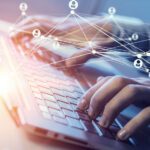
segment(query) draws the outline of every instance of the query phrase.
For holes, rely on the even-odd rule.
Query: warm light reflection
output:
[[[10,89],[11,89],[12,85],[12,81],[11,76],[9,73],[3,73],[5,72],[1,73],[0,74],[0,95],[8,94]]]

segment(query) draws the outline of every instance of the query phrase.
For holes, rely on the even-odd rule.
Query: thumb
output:
[[[90,58],[94,58],[94,55],[92,55],[91,50],[83,50],[74,54],[69,58],[65,61],[66,67],[70,67],[76,65],[82,64],[89,60]]]

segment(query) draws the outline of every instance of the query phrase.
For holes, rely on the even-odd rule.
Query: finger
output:
[[[65,62],[67,67],[70,67],[77,64],[82,64],[89,60],[89,59],[93,57],[93,56],[90,50],[83,50],[75,54],[68,59],[65,61],[67,62]]]
[[[78,104],[78,108],[81,110],[85,110],[88,109],[90,101],[92,96],[98,89],[99,88],[108,80],[111,78],[109,77],[105,77],[103,78],[97,83],[87,91],[81,99]]]
[[[30,24],[18,29],[14,32],[13,36],[10,37],[13,39],[17,39],[18,40],[22,39],[25,35],[30,36],[32,36],[32,32],[34,29],[38,29],[42,32],[40,33],[43,33],[43,30],[41,28],[42,25],[41,25],[37,23],[33,23],[35,24]]]
[[[135,117],[127,123],[124,127],[125,128],[123,128],[118,132],[117,137],[117,138],[121,140],[125,140],[127,139],[137,131],[141,128],[149,124],[150,122],[150,106],[148,107],[143,110]]]
[[[134,83],[133,81],[127,78],[123,77],[116,76],[112,78],[102,86],[98,89],[92,97],[90,103],[90,105],[88,113],[91,118],[94,119],[98,116],[103,109],[106,103],[110,100],[123,88],[128,84],[130,83]]]
[[[103,76],[101,76],[97,78],[97,82],[98,82],[104,78],[106,78]],[[111,76],[106,76],[109,78],[113,77]]]
[[[135,96],[137,101],[138,98],[140,97],[137,95],[141,94],[139,91],[138,85],[128,85],[126,86],[115,95],[107,104],[105,108],[101,119],[99,123],[102,126],[106,128],[109,127],[109,126],[114,120],[121,111],[129,105],[135,101]]]

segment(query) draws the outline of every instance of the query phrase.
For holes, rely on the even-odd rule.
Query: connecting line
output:
[[[137,44],[143,42],[149,41],[150,39],[145,39],[147,40],[135,41],[137,42],[132,42],[132,44]],[[109,50],[117,48],[121,48],[121,46],[118,46],[109,48],[107,49]],[[130,44],[125,44],[125,46],[129,45]],[[149,49],[149,51],[150,51],[150,50]],[[147,52],[148,52],[148,51],[147,50]]]
[[[103,33],[104,34],[108,37],[110,38],[117,43],[128,50],[132,53],[136,53],[132,51],[127,47],[114,38],[108,35],[109,34],[110,34],[115,37],[119,39],[120,39],[120,38],[113,34],[109,32],[104,29],[102,29],[102,28],[97,26],[96,24],[95,26],[92,24],[88,22],[90,21],[87,20],[75,13],[75,15],[79,17],[80,18],[85,21],[94,28],[98,30],[98,31]],[[132,44],[128,43],[125,41],[123,41],[131,46],[133,46]],[[134,46],[136,49],[137,47]],[[106,33],[105,34],[105,32],[106,32]],[[108,34],[107,35],[107,33],[108,33]]]
[[[15,25],[22,19],[22,15],[20,15],[15,22],[15,23],[12,24]]]
[[[18,29],[14,28],[16,29],[13,31],[17,31],[25,33],[31,34],[33,33],[25,30]]]
[[[68,14],[63,20],[64,21],[62,21],[57,24],[44,35],[45,36],[49,35],[50,34],[51,34],[57,30],[56,28],[60,25],[64,23],[70,16],[72,14]]]
[[[113,61],[115,61],[121,64],[124,64],[130,67],[133,65],[130,65],[124,61],[124,63],[122,60],[118,59],[118,60],[115,58],[111,57],[107,55],[104,55],[100,53],[99,55],[103,56],[104,57],[111,59]],[[144,70],[143,68],[139,68],[139,70],[146,72],[145,69],[146,68],[144,64]]]
[[[116,22],[116,20],[112,17],[114,16],[110,17],[120,30],[121,34],[121,38],[122,37],[124,36],[122,35],[124,32],[123,28],[122,28],[118,22]]]
[[[36,23],[38,21],[36,20],[31,17],[27,15],[25,15],[25,16],[30,18],[33,23]],[[45,27],[44,29],[41,25],[40,28],[45,32],[46,32]]]
[[[74,16],[76,21],[79,26],[80,29],[83,34],[86,41],[89,42],[89,41],[83,29],[77,19],[76,16]]]
[[[143,52],[145,52],[143,50],[130,43],[125,41],[124,39],[120,38],[113,34],[105,30],[104,28],[97,26],[99,28],[105,32],[108,32],[106,33],[110,34],[115,37],[121,41],[122,41],[127,44],[130,45],[130,46],[135,48]],[[113,21],[115,22],[114,19]],[[120,26],[118,23],[117,24]],[[119,44],[119,43],[118,42],[118,44]]]
[[[103,53],[96,53],[100,56],[102,56],[108,58],[112,60],[120,63],[120,64],[124,64],[131,67],[129,64],[124,61],[121,60],[116,58],[117,57],[114,58],[110,56],[102,54]]]
[[[32,54],[36,52],[34,51],[37,51],[37,49],[41,46],[41,44],[37,45],[39,44],[35,45],[30,51],[28,51],[23,55],[26,55],[27,56]],[[60,23],[62,23],[69,18],[70,14],[63,20],[64,21]],[[17,70],[19,70],[23,64],[22,62],[18,67]],[[36,21],[32,19],[33,23],[34,22]],[[52,28],[49,32],[53,29],[54,28]],[[44,39],[39,40],[42,41]],[[60,25],[59,23],[58,25]],[[35,50],[35,49],[36,49],[36,50]]]

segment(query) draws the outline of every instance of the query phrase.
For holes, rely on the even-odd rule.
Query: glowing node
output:
[[[10,32],[9,36],[11,37],[15,35],[15,32]]]
[[[141,54],[137,54],[137,58],[142,58],[143,55]]]
[[[75,11],[73,10],[70,11],[71,14],[75,14]]]
[[[131,39],[133,38],[128,38],[129,41],[133,40]]]
[[[148,52],[147,51],[146,56],[150,56],[150,52]]]
[[[69,8],[73,10],[77,9],[79,5],[77,1],[75,0],[70,0],[69,4]]]
[[[59,42],[54,42],[53,44],[53,48],[56,49],[58,49],[60,46]]]
[[[136,39],[137,41],[139,37],[137,33],[133,33],[135,34],[132,34],[132,40],[136,41]]]
[[[143,61],[140,59],[136,59],[134,62],[134,67],[140,69],[143,65]]]
[[[32,31],[32,35],[36,38],[37,38],[41,36],[41,33],[39,29],[35,29]]]
[[[42,39],[40,40],[42,40],[46,39],[45,38],[44,34],[43,36],[42,34],[40,38]]]
[[[9,29],[10,32],[14,30],[14,27],[12,26],[10,26]]]
[[[149,73],[149,69],[144,70],[148,73]]]
[[[49,38],[52,38],[52,35],[48,35]]]
[[[28,7],[27,3],[20,3],[19,7],[22,12],[25,12],[28,8]]]
[[[96,50],[92,50],[92,54],[96,54],[98,52]]]
[[[56,37],[53,39],[56,41],[58,41],[58,38]]]
[[[26,15],[26,12],[23,12],[21,13],[23,17],[24,16]]]
[[[108,10],[108,12],[111,16],[115,14],[116,13],[116,9],[114,7],[110,7]]]

